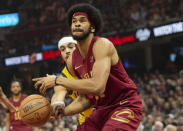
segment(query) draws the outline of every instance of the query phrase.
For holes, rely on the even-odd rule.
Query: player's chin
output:
[[[73,37],[81,37],[83,34],[83,32],[73,32],[72,36],[73,34]]]
[[[14,92],[13,94],[16,96],[17,96],[21,93],[19,92]]]

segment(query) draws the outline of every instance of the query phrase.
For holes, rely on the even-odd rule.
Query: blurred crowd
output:
[[[183,70],[180,70],[179,73],[163,74],[162,74],[157,70],[151,73],[139,74],[135,73],[132,77],[138,88],[138,92],[142,100],[143,104],[143,118],[140,125],[140,131],[183,131]],[[39,129],[41,131],[48,131],[52,130],[54,131],[58,131],[63,129],[63,131],[74,131],[77,127],[77,115],[73,116],[66,117],[58,121],[52,122],[53,123],[48,123]],[[0,109],[0,131],[4,129],[5,127],[5,110]],[[72,102],[68,99],[66,103]],[[172,130],[168,130],[167,127],[171,129]]]
[[[140,128],[141,130],[139,131],[165,131],[162,129],[165,129],[167,125],[170,125],[176,127],[178,131],[183,131],[183,70],[182,70],[177,74],[169,74],[171,75],[163,74],[159,73],[159,71],[155,71],[154,73],[149,73],[145,74],[142,76],[135,74],[134,74],[133,78],[138,88],[139,93],[141,98],[143,102],[143,117]],[[175,130],[171,130],[169,131],[173,131]]]
[[[24,17],[23,18],[19,25],[20,29],[29,29],[38,27],[48,25],[54,24],[62,22],[65,18],[68,8],[75,4],[80,3],[88,3],[92,4],[101,10],[104,20],[105,27],[104,30],[106,32],[117,30],[128,30],[144,24],[152,25],[172,19],[178,19],[182,17],[183,9],[183,0],[148,0],[150,1],[142,0],[115,0],[111,2],[110,0],[100,0],[96,1],[92,0],[74,0],[76,1],[68,0],[46,0],[34,1],[26,0],[28,1],[20,0],[8,0],[3,3],[2,1],[0,8],[1,10],[5,9],[16,10],[20,11]],[[61,23],[64,24],[66,23]]]
[[[105,33],[126,32],[138,27],[147,26],[152,26],[173,20],[181,19],[183,12],[183,1],[181,0],[144,0],[113,0],[112,2],[109,0],[96,0],[98,1],[90,0],[74,0],[76,1],[68,0],[43,0],[37,1],[25,0],[9,0],[3,1],[0,5],[0,12],[4,12],[4,10],[17,10],[20,14],[20,22],[18,26],[14,27],[11,31],[16,32],[14,33],[10,33],[9,37],[6,37],[6,41],[0,41],[0,52],[4,57],[9,56],[19,55],[26,54],[33,51],[40,51],[42,45],[51,45],[56,44],[59,39],[64,35],[68,35],[69,31],[66,20],[66,13],[69,7],[77,3],[85,2],[92,4],[98,8],[99,8],[101,12],[104,19],[104,28],[102,32]],[[36,30],[38,32],[32,32]],[[33,33],[25,33],[27,32],[31,32]],[[17,32],[22,32],[18,34]]]

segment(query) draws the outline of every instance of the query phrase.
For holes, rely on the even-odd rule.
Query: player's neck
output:
[[[88,52],[88,50],[90,46],[92,39],[94,36],[94,35],[92,32],[86,39],[78,41],[78,48],[80,53],[83,59],[84,58],[85,58]]]
[[[20,99],[22,94],[20,93],[17,95],[13,95],[13,100],[14,102],[18,102]]]

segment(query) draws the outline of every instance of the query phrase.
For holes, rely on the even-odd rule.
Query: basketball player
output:
[[[72,115],[81,112],[86,109],[93,105],[94,105],[95,109],[90,116],[77,130],[82,131],[115,131],[119,130],[124,131],[136,131],[138,127],[142,117],[142,104],[140,99],[137,93],[137,88],[132,80],[128,76],[120,60],[116,50],[114,46],[111,42],[104,38],[96,36],[94,35],[100,30],[102,25],[102,21],[100,13],[96,8],[88,4],[77,4],[70,8],[68,12],[68,22],[71,28],[72,35],[75,40],[77,40],[78,46],[72,55],[72,59],[68,59],[73,64],[68,67],[70,72],[74,75],[80,79],[67,79],[62,76],[56,77],[46,77],[33,79],[33,81],[38,81],[34,84],[36,89],[41,84],[40,90],[43,94],[48,88],[51,88],[56,85],[61,85],[70,90],[75,90],[82,94],[88,94],[86,95],[79,95],[78,98],[64,109],[63,116]],[[57,110],[55,110],[56,114],[59,114]]]
[[[22,85],[20,81],[16,80],[13,81],[12,81],[10,85],[10,89],[12,94],[12,96],[13,97],[9,98],[9,100],[13,105],[16,108],[17,112],[7,112],[6,117],[7,121],[6,123],[6,127],[7,131],[32,131],[32,128],[24,124],[22,120],[21,119],[19,109],[19,107],[21,103],[26,97],[26,95],[21,93],[22,87]]]
[[[58,48],[60,51],[62,59],[63,59],[66,64],[66,65],[61,72],[61,75],[65,77],[70,79],[74,79],[74,78],[70,73],[67,68],[67,64],[69,64],[67,60],[70,57],[72,57],[72,54],[76,47],[77,41],[76,41],[70,36],[66,37],[63,37],[58,43]],[[61,86],[61,87],[59,86],[55,86],[54,89],[54,94],[52,98],[52,107],[55,103],[58,104],[62,105],[62,109],[64,105],[65,107],[64,101],[66,93],[67,93],[67,90]],[[89,109],[83,112],[79,113],[78,122],[79,120],[79,125],[81,125],[85,120],[92,112],[92,108]],[[69,96],[74,100],[78,96],[78,92],[76,91],[68,91],[69,92]]]

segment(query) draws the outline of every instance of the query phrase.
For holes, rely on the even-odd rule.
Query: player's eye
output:
[[[63,52],[65,49],[66,48],[63,48],[59,49]]]
[[[70,49],[74,48],[72,47],[74,46],[69,46]]]
[[[82,17],[78,20],[81,22],[88,22],[88,19],[86,17]]]
[[[87,19],[85,18],[81,18],[80,20],[81,24],[83,22],[87,22]]]
[[[74,20],[73,18],[72,23],[76,23],[77,22],[75,18]]]

